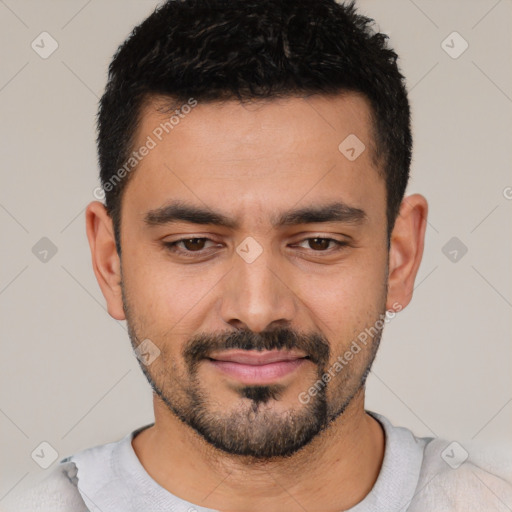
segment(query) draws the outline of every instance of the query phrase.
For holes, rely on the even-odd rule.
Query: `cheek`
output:
[[[309,306],[324,325],[330,329],[330,336],[335,335],[337,336],[357,325],[365,325],[365,322],[381,312],[381,308],[385,307],[386,292],[386,266],[374,261],[370,262],[363,262],[357,265],[349,265],[328,276],[306,276],[302,285],[303,297],[307,297]]]
[[[158,265],[148,257],[144,257],[139,251],[133,249],[124,253],[122,265],[123,283],[133,319],[137,324],[140,330],[139,335],[143,335],[151,339],[157,332],[161,332],[162,328],[166,326],[168,330],[174,324],[172,314],[170,319],[173,292],[169,282],[162,278]]]
[[[194,334],[198,328],[197,323],[201,321],[201,316],[209,300],[210,294],[221,281],[222,274],[216,271],[212,272],[208,271],[201,272],[180,268],[166,261],[162,255],[151,257],[147,255],[138,254],[134,251],[126,262],[127,272],[123,276],[127,293],[133,312],[140,325],[144,326],[146,337],[165,338],[163,341],[186,337]]]

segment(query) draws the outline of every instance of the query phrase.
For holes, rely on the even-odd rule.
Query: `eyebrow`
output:
[[[333,202],[326,204],[315,205],[283,212],[271,218],[271,223],[274,228],[302,224],[336,222],[355,224],[360,224],[366,221],[368,217],[364,210],[350,206],[342,202]],[[185,222],[202,225],[214,225],[229,228],[235,230],[240,227],[239,223],[219,212],[180,201],[174,201],[159,208],[147,212],[144,216],[145,225],[156,226],[180,222]]]

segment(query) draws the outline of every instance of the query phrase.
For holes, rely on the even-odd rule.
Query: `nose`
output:
[[[230,325],[239,328],[248,329],[254,332],[259,332],[285,326],[291,323],[296,312],[298,299],[293,290],[293,285],[277,258],[273,256],[271,249],[265,249],[253,262],[248,262],[238,254],[234,255],[234,266],[224,279],[224,288],[222,292],[222,304],[220,309],[223,320]]]

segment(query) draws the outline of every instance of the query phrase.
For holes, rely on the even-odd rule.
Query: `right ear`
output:
[[[125,320],[121,289],[121,264],[119,256],[117,253],[112,219],[108,214],[104,205],[98,201],[94,201],[89,204],[86,209],[86,230],[90,248],[93,268],[96,278],[107,303],[108,313],[114,318],[118,320]]]

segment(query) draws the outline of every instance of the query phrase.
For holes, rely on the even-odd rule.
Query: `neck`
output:
[[[193,430],[171,414],[158,397],[154,397],[155,424],[135,437],[132,444],[136,454],[146,471],[159,485],[180,498],[203,507],[232,512],[254,512],[264,509],[270,512],[286,510],[311,510],[336,511],[349,508],[362,501],[372,488],[378,476],[384,455],[384,433],[379,423],[364,411],[364,389],[361,389],[343,413],[309,444],[290,457],[261,461],[231,455],[214,448]]]

